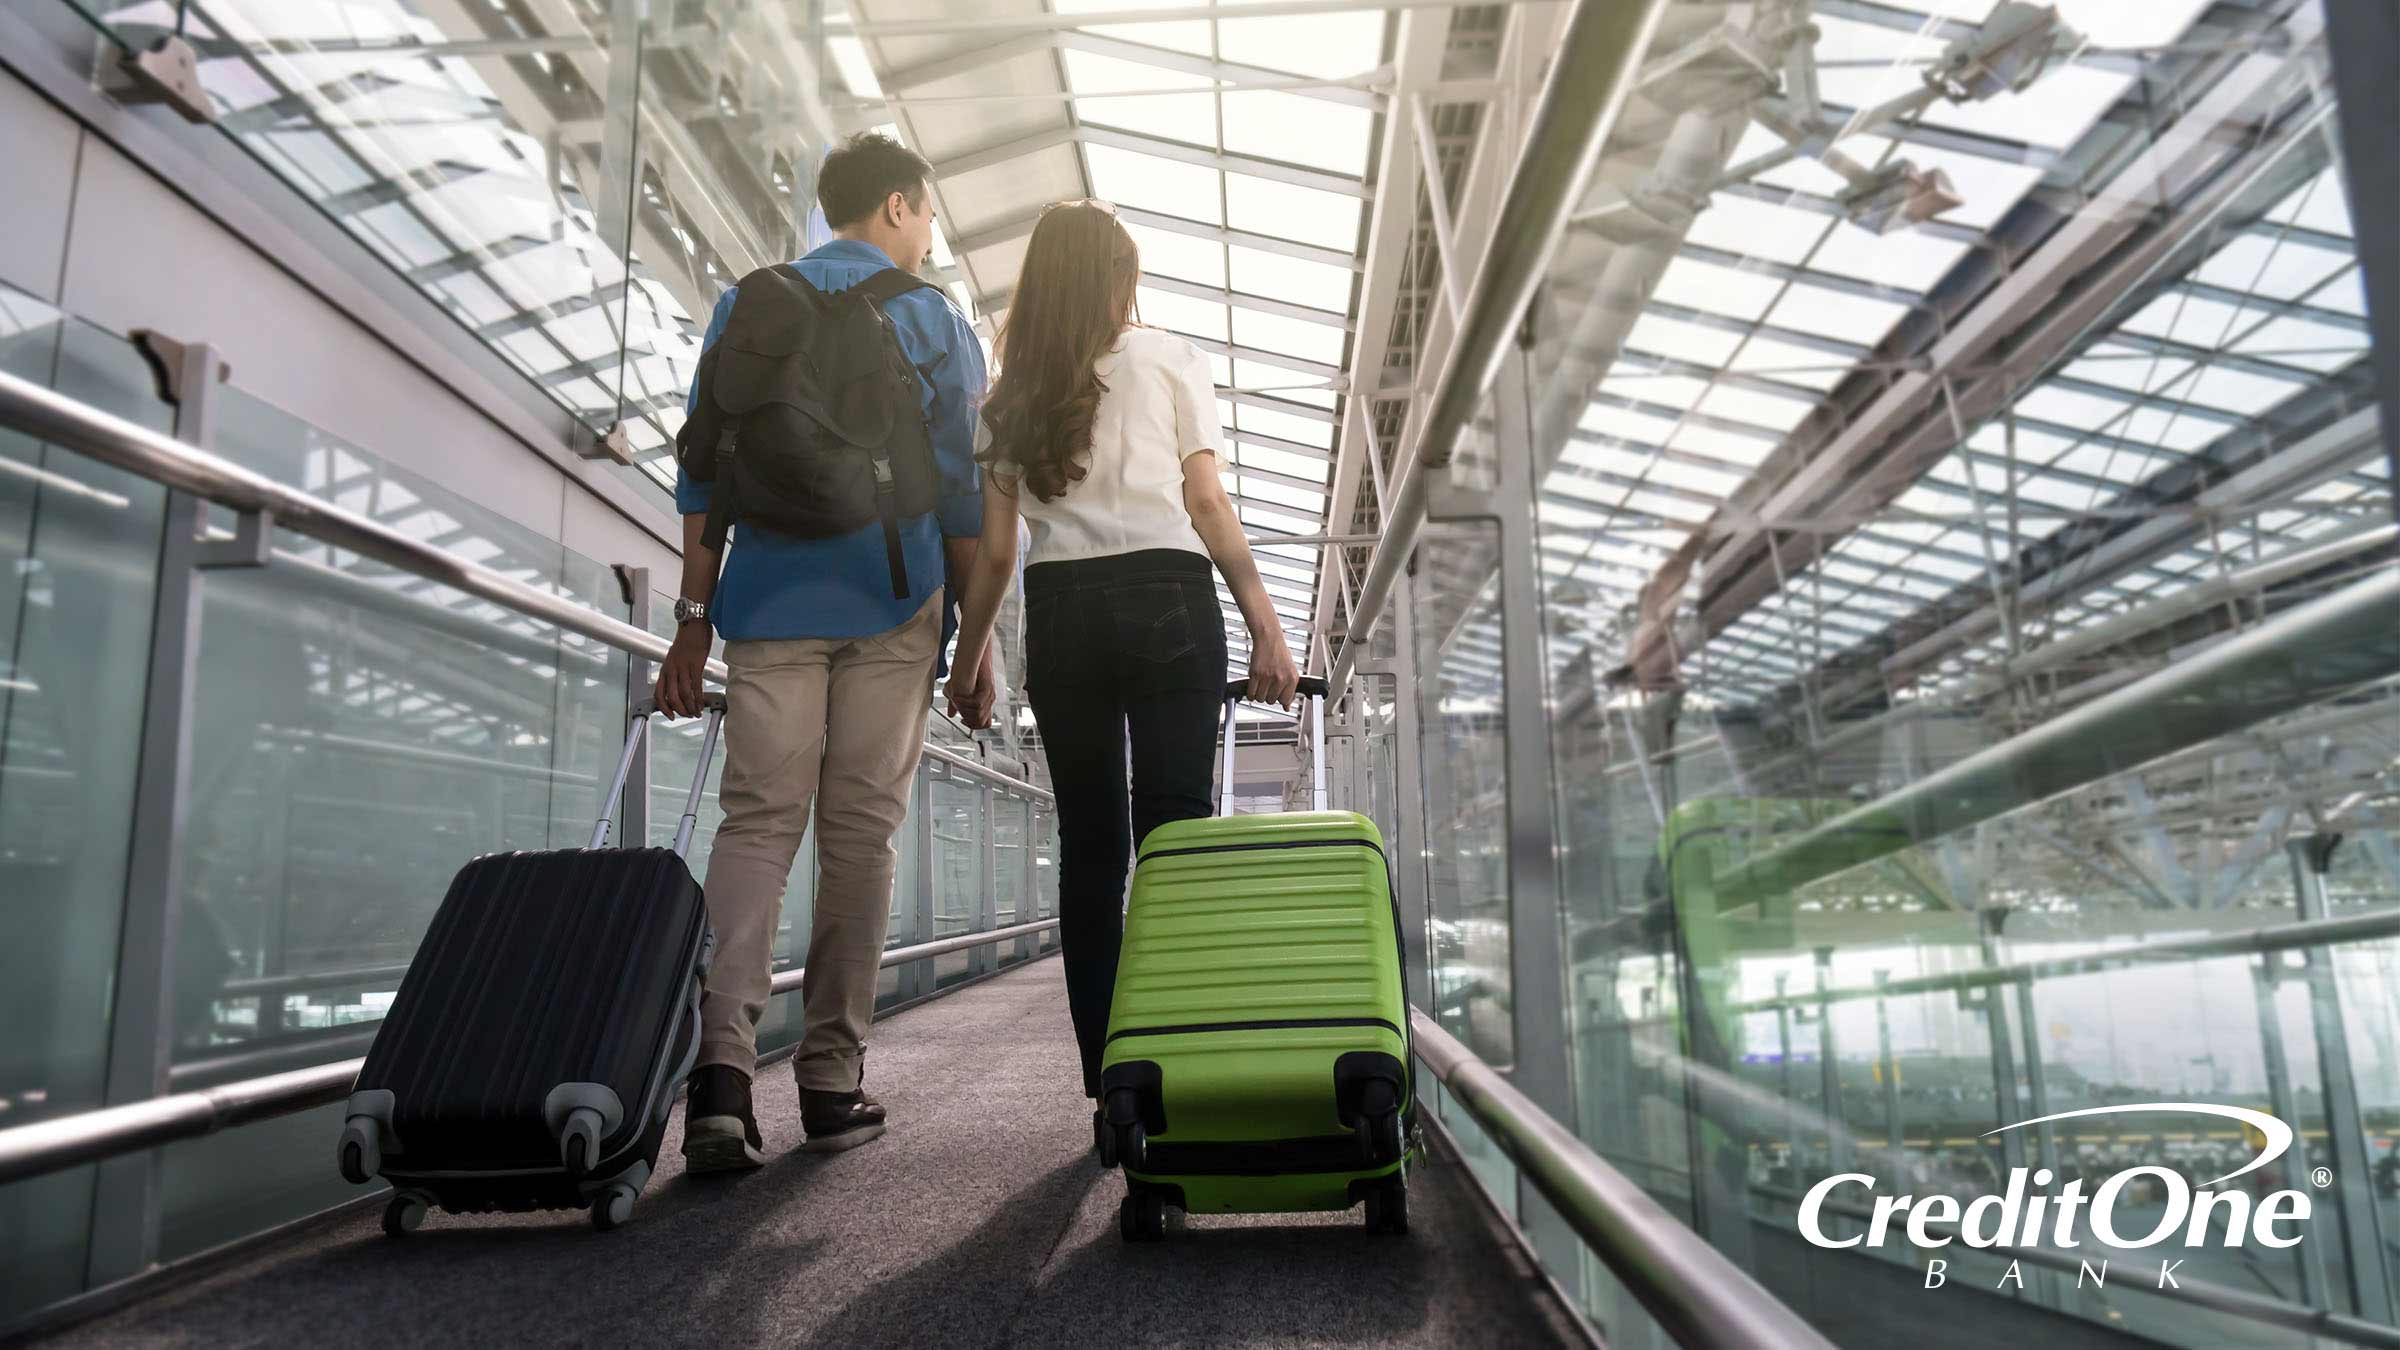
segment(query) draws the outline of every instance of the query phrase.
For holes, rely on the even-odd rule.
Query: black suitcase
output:
[[[596,1228],[611,1229],[626,1221],[656,1162],[672,1103],[698,1052],[701,984],[715,947],[701,888],[683,860],[723,718],[723,697],[710,694],[704,716],[703,749],[673,848],[606,848],[612,818],[649,717],[635,718],[588,849],[486,855],[457,873],[381,1025],[351,1094],[338,1151],[341,1172],[356,1184],[380,1175],[395,1187],[384,1228],[396,1237],[416,1227],[434,1204],[451,1213],[589,1207]]]

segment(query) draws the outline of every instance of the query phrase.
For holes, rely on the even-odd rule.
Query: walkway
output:
[[[1370,1240],[1353,1215],[1202,1219],[1161,1246],[1125,1247],[1115,1232],[1121,1181],[1089,1156],[1089,1108],[1076,1090],[1059,962],[1045,960],[897,1015],[877,1027],[869,1085],[892,1111],[892,1133],[849,1154],[800,1154],[798,1113],[787,1070],[762,1074],[761,1125],[774,1159],[762,1171],[735,1179],[683,1177],[675,1131],[633,1223],[615,1234],[594,1234],[583,1213],[430,1217],[422,1230],[398,1243],[381,1236],[378,1207],[306,1226],[199,1279],[55,1338],[58,1345],[165,1346],[639,1345],[712,1347],[1044,1347],[1068,1345],[1230,1347],[1546,1347],[1583,1345],[1552,1297],[1470,1194],[1461,1165],[1439,1156],[1414,1177],[1410,1237]]]

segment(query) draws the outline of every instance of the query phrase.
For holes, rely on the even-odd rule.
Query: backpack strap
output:
[[[712,489],[710,508],[706,515],[701,546],[712,552],[721,552],[734,517],[733,485],[732,474],[722,474]]]
[[[937,284],[903,268],[892,265],[845,289],[862,294],[880,307],[901,295],[917,289],[940,290]]]
[[[878,457],[874,464],[879,512],[895,599],[904,599],[909,593],[904,553],[897,512],[896,487],[888,459]],[[918,289],[940,290],[936,284],[908,270],[896,266],[884,268],[845,290],[863,295],[874,305],[889,329],[888,314],[883,313],[891,300]]]

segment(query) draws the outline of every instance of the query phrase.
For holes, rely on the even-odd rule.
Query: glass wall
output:
[[[837,38],[803,7],[650,5],[457,4],[450,0],[377,0],[331,8],[250,0],[71,0],[109,41],[136,50],[171,32],[192,44],[216,127],[599,436],[618,430],[632,477],[655,488],[673,481],[672,450],[706,322],[722,290],[751,269],[788,260],[827,236],[820,214],[812,225],[816,163],[837,134],[860,128],[852,85],[873,91],[853,38]]]
[[[198,614],[179,886],[171,916],[168,1090],[189,1091],[362,1055],[458,865],[483,852],[584,846],[627,724],[624,653],[290,530],[273,531],[267,564],[194,570]],[[12,559],[0,615],[0,880],[10,940],[0,977],[10,1034],[0,1061],[0,1129],[103,1105],[125,915],[129,914],[129,873],[166,512],[163,491],[65,450],[0,436],[0,544]],[[229,385],[214,389],[214,449],[224,457],[414,538],[621,620],[630,607],[617,575],[451,489],[382,462]],[[914,811],[902,831],[893,946],[1055,911],[1054,831],[1039,791],[927,760],[920,779],[942,814]],[[168,1146],[160,1154],[157,1260],[171,1262],[358,1196],[329,1164],[338,1104]],[[0,1327],[81,1290],[109,1267],[94,1254],[143,1222],[138,1205],[96,1208],[93,1168],[0,1187],[0,1224],[11,1256],[0,1282]],[[0,368],[166,432],[176,421],[134,345],[13,292],[0,292]],[[671,841],[699,757],[699,722],[653,722],[650,842]],[[779,968],[805,963],[814,889],[813,851],[802,849],[786,901]],[[1025,942],[939,958],[944,972],[992,971],[1036,952]],[[788,1046],[800,1029],[790,999],[777,999],[761,1026],[762,1051]],[[716,820],[717,758],[688,857],[703,874]],[[222,512],[204,530],[230,542],[237,523]],[[936,858],[927,894],[916,858]],[[904,972],[885,974],[892,1002]]]
[[[1833,1251],[1804,1239],[1800,1204],[1827,1177],[1857,1172],[1816,1220],[1829,1238],[1860,1238],[1877,1196],[1941,1197],[1938,1214],[2020,1188],[2120,1185],[2116,1231],[2144,1233],[2193,1189],[2300,1193],[2312,1212],[2297,1248],[2235,1238],[2172,1251],[2174,1281],[2400,1324],[2400,1104],[2392,981],[2400,924],[2400,684],[2392,484],[2377,421],[2363,294],[2317,4],[2281,11],[2263,48],[2204,5],[1891,5],[1822,6],[1797,34],[1750,16],[1783,104],[1742,88],[1636,95],[1616,127],[1597,184],[1554,257],[1502,397],[1522,393],[1530,430],[1496,449],[1532,461],[1530,490],[1466,456],[1444,483],[1532,521],[1528,545],[1470,522],[1426,525],[1410,592],[1438,1014],[1488,1060],[1508,1061],[1509,891],[1542,828],[1560,869],[1574,1126],[1593,1148],[1844,1344],[1896,1344],[1923,1334],[1928,1262],[1948,1260],[1948,1308],[2034,1333],[2061,1317],[2183,1345],[2301,1343],[2158,1285],[2158,1251],[2094,1238],[1981,1252],[1887,1236]],[[1545,764],[1555,814],[1506,822],[1507,768]],[[1542,727],[1511,725],[1504,654],[1542,671]],[[2252,1173],[2220,1182],[2272,1146],[2242,1111],[2290,1126],[2291,1148]],[[1794,130],[1799,68],[1834,148]],[[1727,39],[1670,19],[1660,51]],[[1507,602],[1510,567],[1537,577],[1538,603]],[[1608,1282],[1587,1266],[1582,1291],[1600,1317]],[[2106,1287],[2077,1273],[2081,1260],[2116,1262]]]
[[[0,549],[9,570],[0,579],[0,910],[7,935],[6,976],[0,982],[0,1129],[50,1119],[102,1104],[114,973],[120,934],[164,495],[154,484],[0,430]],[[156,429],[171,428],[173,411],[159,400],[146,364],[129,347],[22,294],[0,286],[0,369]],[[94,1169],[79,1168],[0,1190],[0,1227],[11,1255],[0,1271],[0,1316],[72,1294],[82,1286]]]

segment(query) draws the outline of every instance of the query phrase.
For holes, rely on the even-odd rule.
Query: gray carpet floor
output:
[[[797,1104],[787,1069],[763,1072],[757,1106],[772,1160],[762,1170],[735,1178],[682,1176],[678,1121],[631,1225],[613,1234],[593,1233],[582,1213],[432,1217],[405,1241],[385,1239],[373,1210],[305,1226],[193,1280],[48,1340],[66,1346],[318,1347],[550,1345],[867,1347],[1539,1347],[1583,1345],[1554,1298],[1475,1200],[1461,1164],[1438,1154],[1412,1176],[1412,1235],[1370,1240],[1354,1214],[1197,1219],[1162,1245],[1127,1247],[1115,1231],[1122,1181],[1090,1156],[1089,1104],[1080,1096],[1059,962],[1048,959],[899,1014],[874,1028],[868,1081],[894,1122],[885,1138],[838,1156],[801,1154]]]

